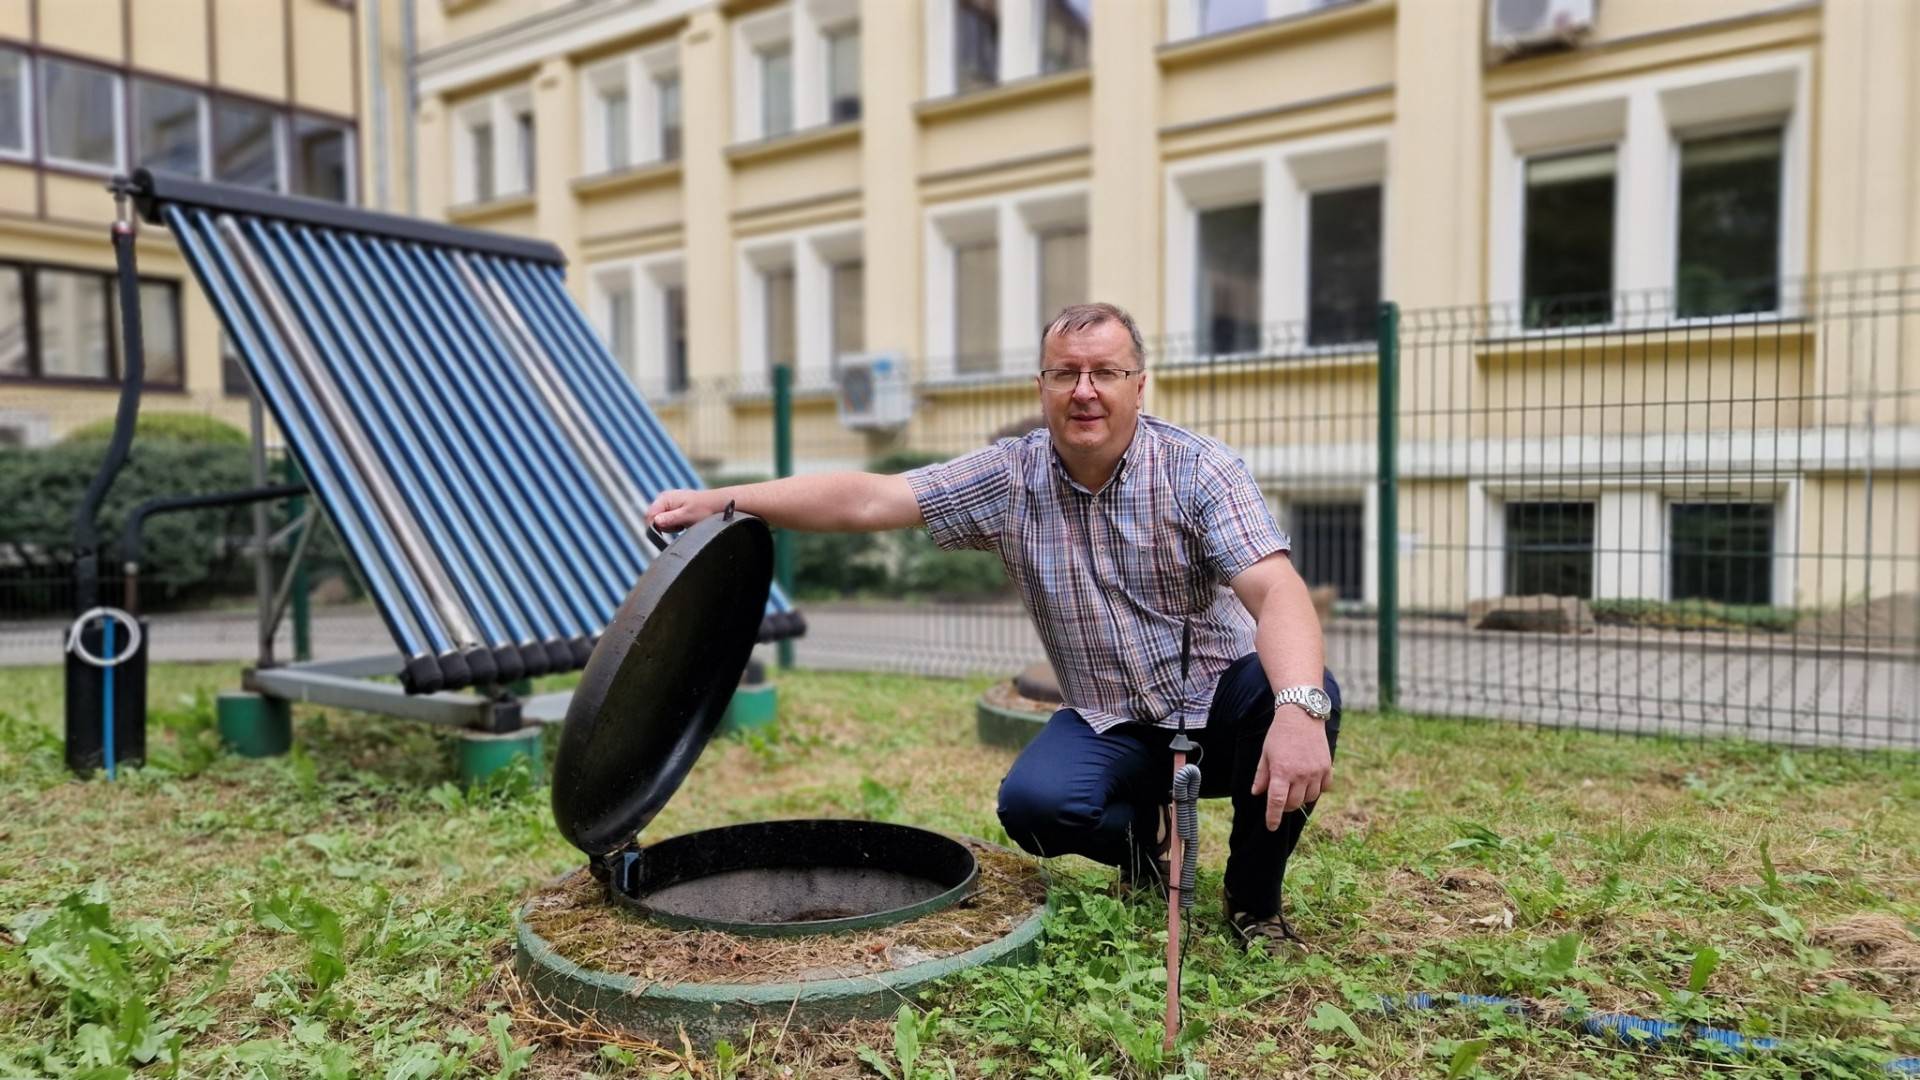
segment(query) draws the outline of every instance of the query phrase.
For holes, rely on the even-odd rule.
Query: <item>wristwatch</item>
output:
[[[1322,687],[1302,685],[1276,691],[1274,697],[1276,709],[1283,704],[1298,704],[1314,719],[1323,722],[1329,719],[1333,706],[1331,698]]]

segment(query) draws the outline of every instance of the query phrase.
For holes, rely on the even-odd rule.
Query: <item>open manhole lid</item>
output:
[[[691,527],[654,559],[601,636],[568,707],[556,757],[552,791],[553,812],[562,835],[590,856],[605,855],[628,844],[665,806],[716,731],[751,655],[769,594],[773,568],[772,532],[761,519],[744,514],[712,516]]]

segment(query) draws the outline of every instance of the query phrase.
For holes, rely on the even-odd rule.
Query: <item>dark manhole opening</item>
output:
[[[609,869],[609,897],[667,925],[759,936],[782,936],[862,930],[911,920],[957,903],[971,893],[978,873],[975,855],[963,843],[924,829],[879,822],[839,820],[792,820],[740,824],[673,837],[638,850]]]

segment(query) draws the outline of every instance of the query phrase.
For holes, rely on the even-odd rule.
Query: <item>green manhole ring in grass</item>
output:
[[[1028,711],[1010,708],[993,703],[984,693],[976,702],[976,731],[978,740],[983,744],[1018,749],[1023,748],[1037,736],[1054,711]]]
[[[682,1030],[694,1044],[705,1049],[722,1040],[738,1041],[752,1025],[829,1027],[855,1020],[887,1018],[933,983],[973,968],[1029,962],[1036,956],[1043,932],[1045,904],[1016,909],[1010,930],[967,950],[869,973],[759,982],[652,981],[581,965],[560,954],[530,923],[534,901],[516,912],[514,970],[540,1004],[559,1017],[576,1022],[586,1019],[669,1046],[678,1045]],[[743,948],[753,939],[738,938]]]

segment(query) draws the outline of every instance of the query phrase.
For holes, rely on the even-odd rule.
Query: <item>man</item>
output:
[[[778,527],[822,531],[871,531],[925,525],[940,547],[996,550],[1033,619],[1060,681],[1065,703],[1016,761],[1000,788],[998,813],[1010,837],[1035,855],[1079,854],[1115,866],[1133,883],[1167,875],[1172,730],[1184,722],[1202,748],[1205,797],[1232,796],[1233,818],[1226,878],[1228,923],[1246,940],[1295,940],[1280,910],[1284,868],[1315,801],[1329,783],[1339,723],[1338,688],[1324,668],[1321,629],[1306,587],[1290,563],[1288,538],[1278,529],[1246,465],[1220,444],[1141,413],[1147,376],[1142,338],[1130,315],[1107,303],[1064,308],[1043,330],[1038,382],[1046,429],[898,476],[836,472],[714,490],[664,492],[646,512],[658,529],[682,529],[732,503]],[[1192,626],[1191,678],[1180,678],[1183,631]]]

